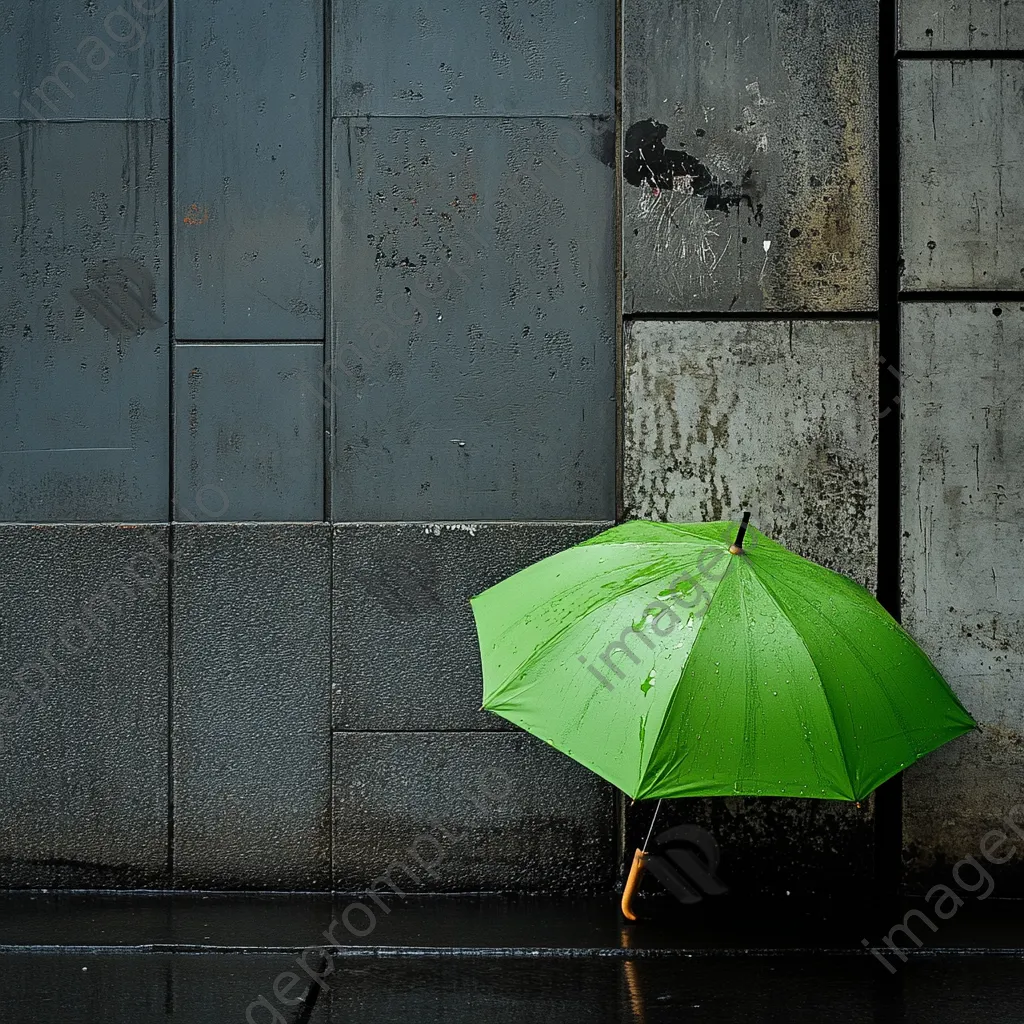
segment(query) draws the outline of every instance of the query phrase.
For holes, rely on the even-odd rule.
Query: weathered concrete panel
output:
[[[867,322],[797,321],[789,322],[632,322],[625,335],[624,454],[623,486],[627,516],[674,521],[711,520],[738,516],[741,508],[750,508],[754,525],[787,547],[872,587],[876,579],[878,362],[876,325]],[[668,804],[666,819],[704,824],[723,846],[723,879],[748,893],[816,890],[832,890],[843,875],[867,884],[873,876],[873,807],[811,801],[715,799]],[[642,807],[627,813],[627,846],[647,828],[650,812]],[[764,855],[781,841],[800,852],[784,862]]]
[[[594,523],[408,524],[347,524],[336,527],[334,549],[333,719],[336,729],[397,730],[512,729],[511,723],[479,708],[482,685],[478,639],[468,599],[529,565],[610,528],[611,522]]]
[[[334,734],[334,888],[343,891],[376,890],[382,903],[399,899],[380,878],[389,873],[402,892],[545,891],[565,893],[608,890],[612,884],[615,859],[613,789],[586,769],[532,737],[519,731],[506,733],[338,732]],[[361,929],[363,917],[351,916]],[[367,897],[370,909],[380,906]]]
[[[323,0],[294,0],[286,4],[233,0],[175,4],[175,188],[174,192],[176,333],[179,340],[317,340],[324,332],[323,209]]]
[[[1024,305],[911,304],[902,307],[902,436],[903,620],[983,729],[956,741],[909,770],[904,782],[904,829],[910,883],[916,888],[948,879],[951,864],[968,854],[978,855],[980,841],[989,830],[1004,827],[1001,820],[1015,805],[1024,804],[1024,700],[1021,696],[1024,662],[1024,430],[1019,401],[1024,388]],[[1000,896],[1024,894],[1024,857],[1001,866],[989,865]],[[1015,820],[1024,828],[1024,811]]]
[[[0,519],[32,521],[166,521],[168,505],[168,328],[167,129],[162,123],[23,124],[0,127]]]
[[[0,10],[0,120],[72,120],[95,119],[120,120],[160,119],[168,117],[168,0],[126,0],[119,4],[10,2]],[[0,134],[13,130],[9,124]]]
[[[899,0],[899,47],[910,51],[1021,48],[1024,44],[1024,2],[1020,0],[991,0],[979,3],[974,0],[945,0],[941,4],[930,0]]]
[[[334,511],[346,520],[610,519],[614,505],[614,271],[612,170],[602,162],[608,123],[589,119],[398,119],[340,120],[336,125],[333,386],[335,390]]]
[[[543,0],[482,5],[454,2],[426,2],[409,5],[380,4],[365,0],[345,0],[334,12],[335,115],[417,115],[421,116],[614,114],[615,0]]]
[[[325,889],[329,883],[329,571],[329,528],[324,525],[185,525],[175,527],[173,675],[175,885],[180,887],[294,890]]]
[[[167,858],[167,530],[155,527],[0,525],[0,821],[0,886],[36,888],[152,888],[164,883]]]
[[[737,516],[741,507],[749,508],[758,528],[787,547],[872,587],[876,576],[878,364],[876,324],[859,321],[794,321],[790,322],[635,322],[628,324],[625,340],[624,499],[628,516],[672,521],[713,520]]]
[[[900,67],[901,121],[902,252],[905,264],[901,287],[908,290],[1024,288],[1024,191],[1019,174],[1020,157],[1024,149],[1024,121],[1019,100],[1024,87],[1024,61],[941,61],[904,61]]]
[[[624,309],[628,312],[781,310],[864,310],[876,307],[877,201],[877,0],[694,0],[625,0],[623,48],[623,219]]]
[[[324,373],[322,344],[234,345],[179,345],[176,350],[175,492],[178,509],[193,509],[196,520],[261,521],[319,521],[324,516]],[[188,518],[180,510],[177,519]]]

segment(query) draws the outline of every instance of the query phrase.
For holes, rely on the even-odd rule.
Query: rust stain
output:
[[[199,206],[198,204],[192,204],[186,212],[183,218],[183,223],[188,226],[199,226],[204,225],[209,222],[210,216],[208,208]]]
[[[869,226],[873,220],[872,192],[874,179],[871,154],[865,140],[868,126],[864,124],[863,77],[858,64],[848,53],[836,53],[834,70],[828,84],[838,122],[844,126],[832,163],[823,180],[809,177],[809,187],[804,189],[789,212],[789,237],[782,240],[774,266],[763,281],[767,305],[774,308],[797,308],[825,311],[842,308],[859,309],[874,288],[874,242]]]

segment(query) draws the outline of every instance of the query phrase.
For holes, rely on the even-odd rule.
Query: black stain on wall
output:
[[[739,187],[728,181],[720,182],[702,162],[681,149],[675,150],[666,149],[665,140],[668,129],[666,125],[651,119],[632,124],[626,132],[623,156],[623,174],[629,184],[640,187],[645,185],[657,190],[671,190],[676,188],[677,179],[686,178],[693,195],[705,198],[705,209],[725,212],[731,207],[745,204],[753,210],[752,198],[743,190],[749,184],[752,172],[747,170]]]

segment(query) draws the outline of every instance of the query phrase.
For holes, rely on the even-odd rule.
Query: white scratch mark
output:
[[[131,451],[135,449],[128,447],[87,447],[83,448],[51,448],[27,449],[4,451],[0,452],[1,455],[16,454],[58,453],[73,452],[89,452],[112,451]]]

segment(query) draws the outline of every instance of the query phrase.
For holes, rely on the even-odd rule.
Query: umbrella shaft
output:
[[[661,806],[662,800],[659,799],[646,837],[642,848],[642,852],[646,852],[649,841]]]

